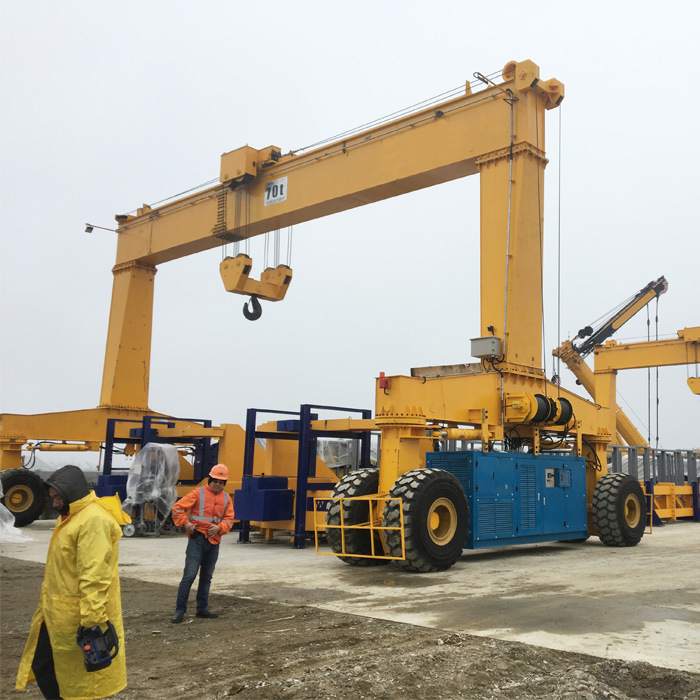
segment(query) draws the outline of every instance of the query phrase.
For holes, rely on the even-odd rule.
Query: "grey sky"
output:
[[[562,3],[382,2],[54,2],[0,2],[1,92],[0,411],[30,413],[94,407],[99,401],[116,238],[108,232],[83,233],[85,221],[112,228],[115,216],[219,176],[219,154],[240,146],[297,148],[463,84],[476,71],[490,73],[512,59],[536,61],[543,77],[564,81],[561,162],[558,145],[559,112],[548,113],[545,227],[546,348],[557,346],[557,204],[561,196],[562,279],[561,326],[564,339],[663,273],[671,286],[660,302],[659,327],[663,336],[700,323],[697,215],[700,99],[694,85],[700,66],[696,32],[700,11],[693,3],[617,2]],[[245,298],[225,293],[218,274],[219,249],[163,265],[157,273],[150,389],[150,408],[177,415],[242,424],[247,406],[294,410],[303,402],[373,408],[375,375],[409,373],[410,367],[469,361],[469,338],[479,334],[478,178],[470,178],[295,227],[292,263],[295,278],[284,302],[265,305],[262,320],[250,324],[240,312]],[[660,439],[663,447],[700,447],[700,401],[685,384],[697,367],[660,369]],[[647,371],[641,370],[619,376],[620,403],[646,436]],[[621,331],[618,338],[646,338],[645,313]],[[263,237],[251,243],[256,277],[261,270]]]

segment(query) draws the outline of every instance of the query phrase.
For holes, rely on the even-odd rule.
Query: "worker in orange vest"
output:
[[[187,607],[187,603],[191,587],[199,571],[199,581],[196,599],[197,608],[195,616],[199,618],[215,618],[219,615],[209,610],[208,601],[210,586],[218,556],[219,546],[222,535],[230,531],[233,525],[234,512],[231,498],[224,488],[228,479],[228,468],[222,464],[217,464],[210,471],[207,485],[196,488],[175,503],[172,510],[172,518],[175,525],[185,529],[188,536],[184,573],[178,589],[176,611],[171,620],[172,623],[182,623]]]

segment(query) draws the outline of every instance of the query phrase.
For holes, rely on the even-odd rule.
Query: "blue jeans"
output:
[[[208,601],[210,586],[218,556],[219,546],[211,544],[205,536],[200,533],[196,538],[190,537],[187,545],[185,566],[183,576],[178,589],[176,610],[186,612],[189,594],[193,583],[199,571],[199,580],[196,599],[198,612],[208,608]]]

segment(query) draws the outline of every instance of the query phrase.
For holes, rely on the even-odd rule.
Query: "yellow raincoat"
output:
[[[52,647],[56,677],[64,700],[93,700],[115,694],[126,687],[126,667],[118,566],[118,541],[122,534],[120,525],[130,522],[129,516],[122,512],[118,496],[97,498],[93,490],[88,495],[71,503],[69,515],[59,519],[50,543],[39,604],[32,619],[29,635],[20,664],[16,684],[17,690],[25,690],[27,683],[35,680],[31,667],[42,622],[46,625]],[[83,654],[76,641],[77,628],[104,625],[108,619],[113,623],[119,637],[119,652],[108,668],[88,673],[84,667]]]

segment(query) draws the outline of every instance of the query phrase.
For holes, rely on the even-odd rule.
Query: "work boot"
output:
[[[171,619],[171,623],[180,623],[183,621],[184,617],[184,612],[179,610],[178,609]]]
[[[197,610],[195,616],[199,618],[217,618],[219,615],[213,612],[208,609],[201,610]]]

